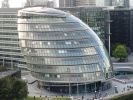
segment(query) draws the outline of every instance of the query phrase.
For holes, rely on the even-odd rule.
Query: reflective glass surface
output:
[[[30,12],[29,9],[20,10],[18,13],[19,18],[18,21],[18,25],[19,37],[21,49],[28,65],[28,69],[31,70],[33,76],[37,78],[46,82],[50,82],[67,83],[69,82],[74,83],[81,82],[85,82],[104,81],[112,77],[112,67],[110,63],[109,57],[103,45],[103,44],[96,34],[93,32],[91,28],[90,28],[80,20],[72,15],[59,10],[59,14],[57,10],[57,12],[53,12],[51,11],[55,11],[50,8],[46,8],[49,10],[40,7],[41,11],[35,12],[34,13],[33,8]],[[45,13],[42,11],[45,10]]]

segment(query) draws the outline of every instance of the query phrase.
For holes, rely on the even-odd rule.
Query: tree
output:
[[[6,67],[5,67],[1,65],[0,66],[0,72],[7,71]]]
[[[12,94],[12,98],[15,98],[17,100],[24,100],[24,98],[26,98],[28,93],[27,88],[27,86],[25,82],[20,80],[16,80],[14,84],[13,83]]]
[[[113,51],[113,55],[115,58],[119,58],[119,61],[121,61],[126,58],[127,58],[128,54],[127,49],[125,45],[120,44],[118,45],[117,45],[115,49]]]
[[[0,79],[0,100],[10,100],[10,96],[9,96],[12,89],[12,87],[11,80],[8,78],[4,78]]]
[[[0,100],[24,100],[25,97],[26,99],[28,92],[28,91],[26,83],[24,81],[14,78],[10,77],[7,77],[0,79]]]

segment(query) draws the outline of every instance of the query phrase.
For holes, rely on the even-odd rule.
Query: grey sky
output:
[[[20,7],[24,6],[24,5],[26,1],[27,0],[9,0],[9,3],[11,8],[14,7]],[[0,0],[0,4],[1,6],[1,2],[4,0]],[[54,0],[54,1],[58,2],[58,0]],[[52,0],[48,0],[51,1],[52,1]]]
[[[10,6],[11,7],[19,7],[23,6],[26,0],[9,0]],[[0,6],[1,4],[3,0],[0,0]]]

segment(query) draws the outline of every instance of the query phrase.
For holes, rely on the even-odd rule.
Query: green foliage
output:
[[[132,100],[133,96],[133,94],[127,94],[129,95],[124,95],[119,97],[110,99],[111,100]]]
[[[0,79],[0,100],[22,100],[27,97],[28,92],[26,83],[18,79],[10,77],[8,77]]]
[[[5,67],[1,65],[0,66],[0,72],[7,71],[6,67]]]
[[[117,45],[113,52],[113,56],[116,58],[119,58],[119,61],[123,61],[121,60],[127,58],[128,54],[127,49],[125,45],[120,44],[118,45]]]

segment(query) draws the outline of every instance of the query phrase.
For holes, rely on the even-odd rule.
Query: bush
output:
[[[127,58],[128,55],[127,48],[125,45],[120,44],[118,45],[117,45],[113,51],[113,55],[115,58],[119,58],[119,62],[120,61],[126,60],[124,59]]]
[[[10,77],[6,77],[1,79],[0,80],[0,100],[24,100],[25,97],[26,99],[28,92],[27,85],[24,81],[14,78]]]
[[[7,71],[6,67],[5,67],[1,65],[0,66],[0,72]]]
[[[133,96],[132,92],[131,94],[125,95],[115,98],[109,99],[112,100],[132,100]]]

